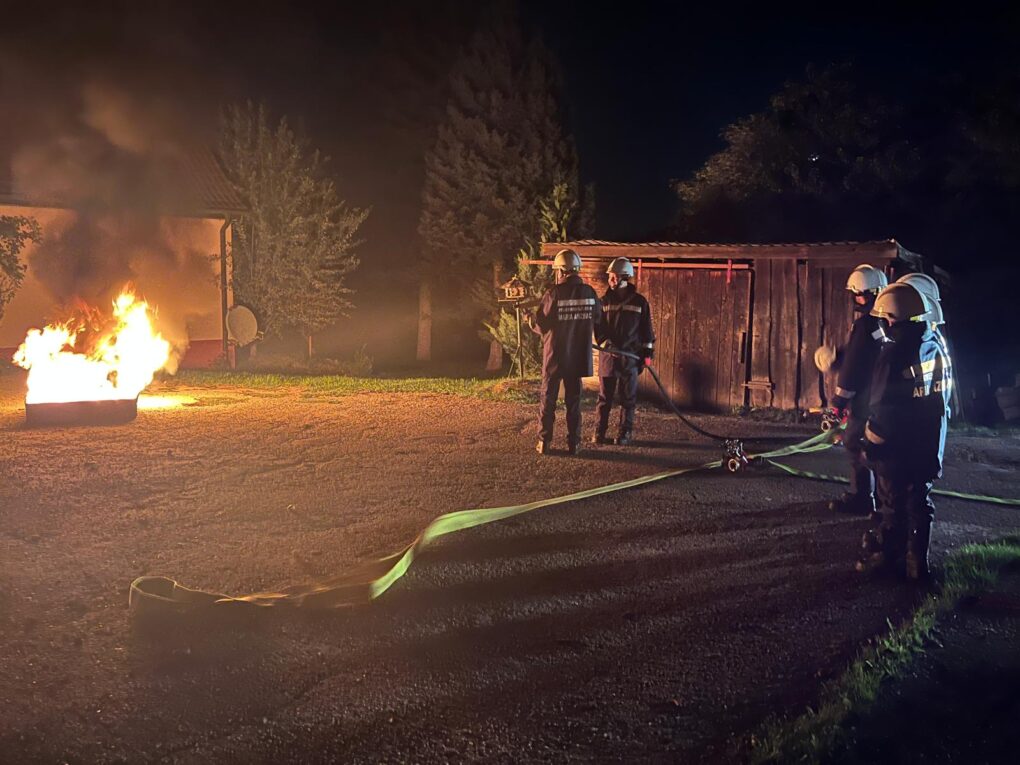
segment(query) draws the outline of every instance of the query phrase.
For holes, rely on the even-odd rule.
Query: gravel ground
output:
[[[397,550],[435,516],[446,511],[529,501],[719,457],[718,448],[685,432],[674,417],[647,407],[638,412],[639,443],[633,448],[602,447],[577,458],[535,455],[534,406],[428,394],[366,394],[338,397],[295,389],[177,388],[187,405],[140,412],[137,421],[119,427],[25,430],[20,377],[7,372],[0,384],[0,762],[164,762],[729,761],[741,757],[751,732],[767,715],[810,704],[821,680],[839,673],[858,646],[911,608],[919,594],[902,584],[861,580],[851,569],[865,521],[827,513],[822,502],[839,487],[762,472],[697,474],[534,513],[439,540],[395,587],[370,606],[314,615],[271,609],[249,624],[187,624],[154,635],[134,629],[126,607],[128,584],[139,574],[168,575],[189,586],[239,594],[313,580]],[[1019,497],[1017,437],[952,439],[945,487]],[[934,552],[1017,528],[1017,511],[941,499]],[[704,416],[699,423],[722,431],[791,432],[788,427]],[[843,454],[836,450],[794,460],[808,469],[842,472]]]

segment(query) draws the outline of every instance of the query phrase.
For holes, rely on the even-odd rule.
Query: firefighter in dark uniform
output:
[[[911,273],[898,278],[895,282],[908,284],[916,289],[923,297],[927,299],[931,310],[925,318],[928,322],[931,335],[940,348],[946,359],[946,366],[943,373],[942,388],[942,393],[945,406],[947,419],[952,418],[951,403],[953,389],[952,362],[946,339],[939,328],[945,322],[940,300],[940,290],[935,280],[930,276],[920,273]],[[930,512],[934,518],[934,505],[929,496]]]
[[[599,372],[600,384],[597,408],[597,427],[591,442],[598,444],[610,443],[606,436],[613,400],[619,392],[620,419],[616,445],[631,444],[639,374],[653,356],[655,340],[648,301],[633,286],[635,274],[633,266],[628,259],[620,257],[613,260],[607,269],[609,288],[602,298],[604,320],[596,332],[597,341],[608,350],[621,350],[640,357],[640,361],[633,358],[603,352],[599,353]]]
[[[543,360],[540,411],[540,437],[536,449],[541,454],[548,454],[553,437],[556,403],[561,382],[564,389],[568,438],[568,453],[577,454],[581,437],[581,377],[592,376],[592,341],[595,328],[602,322],[602,308],[596,292],[580,278],[581,258],[571,250],[562,250],[555,257],[553,267],[556,274],[556,284],[546,292],[534,314],[527,317],[532,330],[541,335],[543,342]]]
[[[869,388],[875,363],[883,340],[883,335],[877,318],[870,314],[879,291],[888,285],[887,278],[881,270],[863,263],[852,271],[845,286],[852,296],[855,318],[846,344],[840,351],[834,352],[823,347],[815,355],[816,364],[822,372],[837,369],[837,387],[831,401],[831,409],[824,422],[831,423],[847,419],[843,442],[850,461],[849,488],[843,495],[829,503],[829,508],[834,511],[858,515],[868,515],[875,511],[874,487],[875,477],[864,456],[861,445],[865,427],[869,413]]]
[[[929,576],[928,553],[934,509],[930,496],[933,481],[941,476],[947,423],[944,389],[952,377],[950,362],[931,331],[928,318],[932,309],[929,301],[909,284],[894,284],[880,292],[871,313],[889,325],[885,330],[887,338],[876,361],[871,390],[871,411],[864,434],[864,449],[868,461],[875,469],[882,508],[880,523],[865,534],[857,570],[864,572],[901,568],[909,580],[924,580]]]

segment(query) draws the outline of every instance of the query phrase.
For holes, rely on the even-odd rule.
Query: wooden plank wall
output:
[[[822,407],[823,401],[822,377],[816,368],[813,357],[815,351],[824,341],[825,320],[825,293],[823,289],[824,269],[809,261],[800,261],[798,265],[798,287],[800,294],[801,320],[800,390],[798,400],[798,406],[803,409]]]
[[[741,344],[748,326],[751,275],[747,270],[732,271],[729,280],[725,269],[679,269],[648,269],[644,274],[642,291],[649,300],[656,339],[656,367],[664,387],[678,406],[727,412],[744,403],[746,365],[740,362]],[[644,395],[657,399],[659,393],[650,375],[639,377],[639,390]]]
[[[757,260],[754,264],[752,331],[750,343],[750,370],[748,403],[753,407],[772,407],[774,400],[774,383],[771,372],[771,360],[773,317],[771,308],[772,302],[772,260]]]
[[[734,270],[727,281],[726,269],[645,268],[638,288],[649,300],[656,337],[656,367],[664,386],[678,406],[726,412],[745,404],[786,409],[806,409],[823,405],[832,394],[835,382],[832,375],[820,376],[812,360],[815,349],[824,342],[839,346],[845,342],[852,318],[852,308],[845,289],[846,277],[857,263],[803,259],[758,259],[752,263],[753,270]],[[652,400],[660,397],[650,374],[639,377],[639,392]],[[606,287],[602,275],[589,272],[584,275],[602,295]],[[744,332],[749,332],[746,359],[741,363],[741,347]]]

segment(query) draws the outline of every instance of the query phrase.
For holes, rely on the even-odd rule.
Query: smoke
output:
[[[77,60],[47,60],[43,52],[6,44],[0,38],[0,157],[0,162],[10,160],[9,181],[15,198],[75,211],[71,224],[43,231],[43,241],[29,256],[29,268],[58,304],[86,303],[105,307],[128,283],[158,311],[158,328],[182,353],[188,342],[187,324],[197,315],[210,313],[209,286],[216,279],[209,223],[198,237],[195,223],[178,216],[193,216],[207,209],[191,170],[197,162],[212,162],[208,149],[217,110],[210,102],[210,88],[198,88],[198,79],[168,66],[154,68],[144,56],[133,62],[123,60],[131,51],[122,49],[106,58],[96,54]]]

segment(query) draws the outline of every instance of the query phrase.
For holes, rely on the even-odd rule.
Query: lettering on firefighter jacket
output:
[[[890,465],[894,470],[919,480],[929,480],[941,476],[947,424],[946,389],[951,386],[952,370],[949,357],[926,324],[903,322],[894,325],[886,331],[889,341],[883,344],[877,360],[871,385],[870,414],[867,427],[872,439],[884,444]]]
[[[543,297],[536,311],[533,329],[543,339],[543,376],[584,377],[593,375],[591,343],[595,329],[603,320],[601,304],[593,288],[586,284],[579,275],[574,274],[549,289]]]
[[[631,283],[622,290],[608,289],[602,299],[604,318],[602,324],[596,328],[596,339],[600,345],[608,343],[611,347],[640,356],[653,356],[655,339],[649,303]],[[630,375],[639,366],[636,360],[604,353],[599,353],[599,375],[603,377]]]

